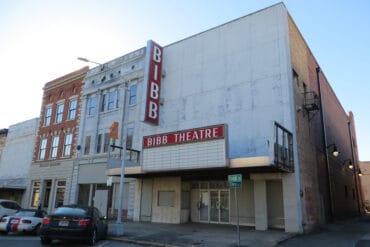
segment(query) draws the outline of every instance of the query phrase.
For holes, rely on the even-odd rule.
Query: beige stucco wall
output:
[[[239,212],[239,225],[254,226],[255,219],[254,200],[254,184],[252,180],[248,180],[244,179],[242,183],[242,187],[240,189],[236,189],[236,193],[237,197]],[[237,213],[236,208],[235,193],[234,189],[230,189],[230,224],[237,224]]]
[[[281,181],[282,185],[283,215],[281,215],[284,219],[284,227],[286,232],[301,232],[301,227],[299,219],[298,205],[297,201],[296,192],[297,187],[295,181],[294,174],[292,173],[284,174],[286,173],[266,173],[264,174],[251,174],[251,178],[254,183],[254,196],[255,218],[255,226],[257,230],[266,230],[269,224],[268,219],[268,206],[274,206],[272,205],[268,205],[267,202],[268,198],[266,181],[270,180]],[[280,218],[280,215],[276,215],[276,216]]]
[[[181,177],[158,177],[154,178],[153,185],[153,193],[152,216],[152,222],[169,223],[173,223],[178,224],[180,223],[181,195]],[[172,207],[164,207],[158,206],[158,195],[159,191],[174,191],[175,195],[174,206]]]
[[[33,181],[37,181],[52,180],[51,197],[49,202],[54,202],[55,198],[56,188],[56,181],[61,180],[65,180],[66,184],[64,198],[64,204],[68,204],[70,201],[70,194],[72,178],[73,164],[73,160],[67,160],[65,161],[53,162],[41,164],[32,164],[30,168],[29,175],[30,183],[28,187],[28,191],[26,201],[26,205],[30,208],[32,193],[32,185]],[[54,204],[49,204],[49,208],[47,209],[48,213],[52,212],[54,209]],[[41,191],[43,191],[43,185],[41,185]],[[43,195],[40,196],[43,197]]]

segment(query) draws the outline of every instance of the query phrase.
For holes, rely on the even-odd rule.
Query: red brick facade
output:
[[[83,89],[83,84],[85,75],[88,70],[88,66],[56,79],[45,84],[42,105],[41,109],[39,126],[35,148],[33,158],[33,163],[46,162],[54,160],[71,159],[74,155],[78,134],[78,126],[80,115],[81,97],[81,93]],[[65,138],[67,134],[72,134],[72,144],[70,148],[71,151],[69,155],[63,156],[64,145],[65,143]],[[59,136],[59,142],[56,157],[51,158],[51,151],[53,139],[54,136]],[[73,119],[69,119],[70,105],[72,99],[77,99],[77,103],[75,109],[75,116]],[[62,119],[58,124],[56,121],[58,104],[60,104],[64,102],[64,109],[62,115]],[[40,159],[40,147],[43,139],[47,140],[44,159]],[[50,124],[45,124],[46,112],[47,108],[51,108]]]

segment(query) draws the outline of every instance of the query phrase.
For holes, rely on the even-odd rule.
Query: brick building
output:
[[[361,190],[363,205],[362,205],[365,212],[369,214],[370,212],[370,161],[362,161],[361,163],[360,161],[359,171],[361,174],[360,178]]]
[[[27,207],[34,208],[41,204],[43,208],[49,212],[60,205],[66,204],[70,201],[72,174],[77,147],[78,125],[80,118],[80,114],[81,94],[83,85],[83,81],[88,67],[84,67],[45,84],[41,109],[39,125],[33,157],[29,175],[30,182],[28,189]]]

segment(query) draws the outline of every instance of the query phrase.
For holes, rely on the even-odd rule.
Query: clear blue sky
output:
[[[45,83],[87,65],[75,58],[84,57],[100,62],[105,62],[146,45],[147,39],[152,39],[162,45],[166,45],[279,2],[266,0],[149,0],[104,0],[62,0],[58,1],[24,0],[0,0],[0,64],[1,80],[0,115],[0,129],[39,116],[42,96],[42,88]],[[342,104],[345,111],[354,111],[360,160],[370,160],[370,117],[369,104],[370,86],[368,74],[370,70],[370,0],[349,0],[287,0],[283,1],[311,49]]]

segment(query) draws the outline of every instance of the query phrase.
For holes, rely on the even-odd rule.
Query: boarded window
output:
[[[163,207],[174,207],[175,203],[175,191],[159,191],[158,194],[158,206]]]

